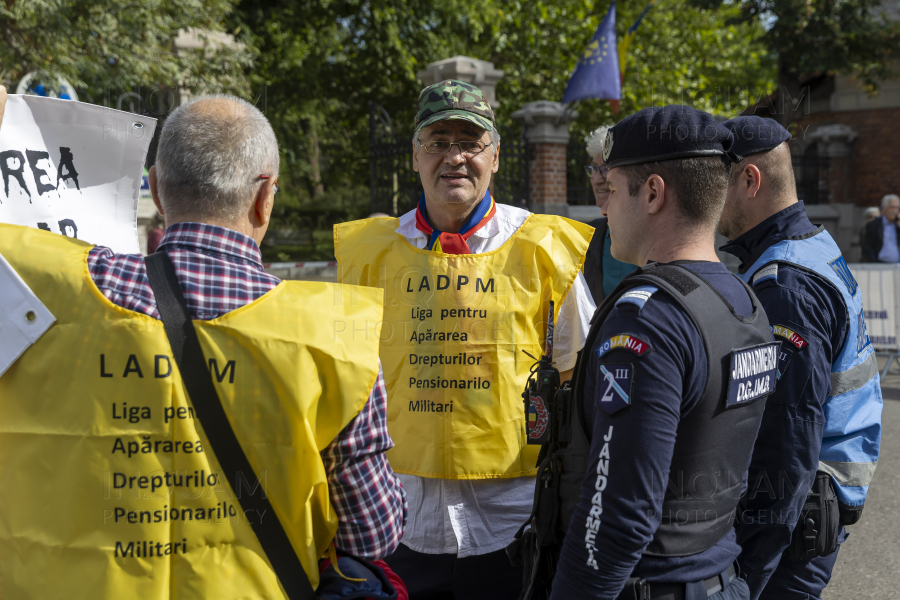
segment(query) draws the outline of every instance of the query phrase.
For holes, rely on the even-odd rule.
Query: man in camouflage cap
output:
[[[420,174],[423,192],[416,208],[397,218],[370,219],[336,226],[335,245],[341,282],[384,287],[386,311],[380,349],[388,396],[388,421],[396,446],[388,455],[408,494],[410,508],[405,536],[389,563],[408,585],[411,598],[517,599],[521,588],[522,570],[511,568],[504,549],[531,510],[538,445],[527,445],[526,417],[521,396],[533,362],[524,352],[542,355],[548,310],[555,306],[556,329],[553,359],[565,381],[585,340],[594,305],[580,270],[593,229],[556,216],[533,215],[522,209],[495,203],[489,190],[492,174],[499,170],[499,136],[493,111],[477,86],[447,79],[424,89],[419,97],[412,151],[413,168]]]

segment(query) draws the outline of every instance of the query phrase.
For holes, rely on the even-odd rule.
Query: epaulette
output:
[[[658,287],[651,285],[646,285],[634,288],[625,293],[617,300],[615,306],[619,307],[623,304],[634,304],[637,308],[639,313],[651,296],[658,291]]]
[[[768,280],[777,279],[778,267],[777,263],[772,263],[762,268],[754,274],[751,284],[754,286],[757,284]]]

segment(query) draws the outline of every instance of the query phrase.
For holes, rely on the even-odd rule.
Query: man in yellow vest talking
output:
[[[0,377],[0,595],[4,600],[107,599],[313,599],[320,581],[319,558],[336,548],[372,560],[391,554],[401,538],[406,509],[405,495],[384,454],[393,444],[387,432],[385,394],[378,353],[381,292],[369,289],[354,289],[352,304],[343,300],[350,286],[280,281],[263,271],[258,245],[265,235],[278,187],[279,152],[274,133],[266,118],[252,105],[233,97],[207,97],[179,107],[167,118],[149,180],[153,199],[168,225],[156,255],[124,255],[41,230],[0,224],[0,276],[15,277],[56,320]],[[0,116],[6,92],[0,86]]]
[[[387,454],[408,493],[410,513],[403,541],[388,563],[406,581],[412,599],[477,598],[514,599],[521,588],[522,574],[509,565],[504,549],[531,510],[538,446],[526,445],[526,421],[522,393],[535,358],[543,353],[549,312],[552,305],[556,325],[553,358],[564,380],[573,367],[595,308],[580,270],[593,229],[557,216],[539,215],[495,202],[488,190],[492,174],[498,170],[500,138],[492,110],[479,88],[457,80],[446,80],[424,89],[419,96],[413,147],[413,168],[420,174],[423,192],[417,208],[397,218],[373,218],[335,226],[335,249],[341,282],[384,288],[385,309],[380,351],[388,394],[388,422],[396,447]]]

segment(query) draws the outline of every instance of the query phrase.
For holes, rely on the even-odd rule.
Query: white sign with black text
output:
[[[137,205],[144,162],[156,125],[155,119],[79,102],[34,96],[10,95],[0,131],[0,222],[35,227],[109,247],[118,253],[139,253],[137,230]]]

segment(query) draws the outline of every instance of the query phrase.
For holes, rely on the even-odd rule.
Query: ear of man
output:
[[[762,175],[758,166],[746,159],[736,167],[736,184],[740,192],[748,199],[756,198],[762,185]]]
[[[271,178],[264,181],[257,193],[256,197],[251,207],[251,222],[258,228],[267,228],[270,222],[271,215],[274,205],[274,182]]]
[[[654,215],[658,214],[663,210],[666,205],[666,188],[665,181],[657,174],[651,174],[647,179],[645,183],[647,194],[647,209],[649,214]],[[671,189],[667,192],[672,195]]]

